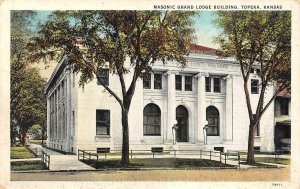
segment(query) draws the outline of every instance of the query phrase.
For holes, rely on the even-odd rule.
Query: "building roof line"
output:
[[[49,89],[54,81],[55,81],[58,72],[61,71],[62,67],[63,69],[66,64],[63,63],[67,60],[67,56],[65,55],[64,55],[59,62],[51,75],[51,76],[48,81],[45,88],[45,92],[46,94],[48,90],[49,92]]]

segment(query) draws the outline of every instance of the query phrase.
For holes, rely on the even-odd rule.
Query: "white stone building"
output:
[[[196,149],[205,148],[219,150],[247,150],[249,119],[248,118],[242,78],[239,66],[233,59],[221,59],[217,57],[212,49],[197,45],[191,45],[193,52],[187,57],[188,63],[184,69],[177,62],[169,62],[165,65],[160,62],[155,63],[151,75],[143,80],[139,78],[129,114],[129,133],[130,149],[145,149],[149,150],[153,147],[162,147],[166,149]],[[48,147],[76,154],[78,149],[93,150],[101,148],[109,148],[113,150],[121,150],[122,140],[121,110],[118,103],[109,93],[104,91],[103,86],[97,84],[96,80],[89,83],[83,89],[79,88],[78,81],[80,76],[73,73],[71,66],[67,64],[66,58],[60,62],[49,80],[46,88],[47,100],[48,136],[47,143]],[[255,148],[262,150],[274,150],[274,105],[272,104],[262,118],[255,140]],[[259,96],[259,79],[255,74],[260,70],[253,68],[250,87],[252,106],[256,107]],[[121,94],[118,76],[106,73],[102,78],[104,82],[108,82],[109,87],[119,95]],[[174,131],[172,127],[177,119],[177,143],[174,145]],[[265,98],[269,98],[274,94],[271,86]],[[208,128],[206,133],[203,128],[208,120]],[[126,75],[128,83],[132,75]]]

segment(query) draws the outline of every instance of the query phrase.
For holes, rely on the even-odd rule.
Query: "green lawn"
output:
[[[264,157],[255,157],[255,161],[257,162],[268,163],[276,163],[280,164],[289,165],[290,163],[290,159],[280,158],[274,159],[276,158]]]
[[[22,159],[35,158],[36,156],[32,153],[25,147],[11,147],[10,153],[11,155],[11,159]]]
[[[256,164],[257,163],[274,163],[278,164],[289,165],[290,163],[290,159],[282,158],[276,158],[276,159],[273,157],[255,157]],[[245,161],[248,159],[246,158],[241,158],[241,161]]]
[[[46,170],[48,169],[44,163],[40,161],[17,161],[15,162],[11,162],[11,170],[14,171],[31,170]]]
[[[42,144],[42,140],[30,140],[29,143],[37,144],[41,145]],[[44,143],[45,145],[45,140]]]
[[[169,158],[147,158],[143,159],[137,158],[139,159],[131,159],[130,162],[130,167],[137,167],[146,168],[161,167],[182,168],[203,167],[234,167],[231,165],[226,165],[217,161],[208,160],[204,159],[183,159],[179,158],[175,159]],[[97,162],[96,160],[83,160],[84,163],[88,164],[97,169],[102,168],[119,168],[121,167],[120,160],[101,160]]]

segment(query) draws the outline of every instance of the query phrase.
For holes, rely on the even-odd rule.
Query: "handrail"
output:
[[[41,161],[46,164],[46,165],[49,170],[50,167],[50,155],[49,155],[45,152],[42,150]]]

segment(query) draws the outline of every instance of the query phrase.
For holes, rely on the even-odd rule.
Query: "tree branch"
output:
[[[96,75],[97,79],[104,88],[117,100],[120,105],[123,111],[124,107],[122,100],[118,97],[116,93],[109,88],[108,86],[103,83],[97,73]]]

